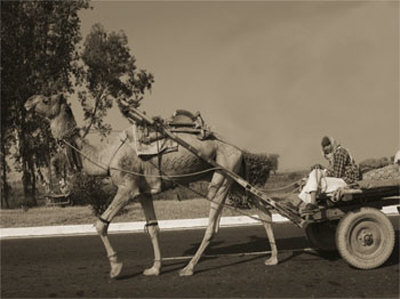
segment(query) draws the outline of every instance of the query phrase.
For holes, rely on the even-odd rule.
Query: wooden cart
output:
[[[395,235],[393,225],[387,216],[379,210],[386,206],[399,205],[400,195],[399,183],[389,181],[387,185],[382,184],[378,184],[378,186],[365,188],[358,186],[339,190],[335,196],[329,197],[325,195],[321,195],[319,199],[319,209],[310,214],[301,215],[306,221],[304,225],[307,237],[311,244],[318,249],[323,251],[330,250],[338,250],[343,259],[351,265],[360,269],[372,269],[380,266],[391,256],[395,242]]]

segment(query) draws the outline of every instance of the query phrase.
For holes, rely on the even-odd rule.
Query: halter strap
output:
[[[73,172],[73,170],[81,171],[83,167],[82,159],[80,154],[79,151],[76,151],[77,145],[74,139],[73,138],[74,136],[79,135],[79,128],[75,127],[66,131],[66,132],[62,138],[56,140],[60,148],[63,149],[67,159],[69,166]],[[67,147],[63,146],[67,144]]]
[[[128,136],[126,136],[125,139],[121,140],[122,141],[121,143],[113,154],[108,164],[107,171],[107,176],[111,177],[111,164],[114,158],[118,152],[122,147],[128,139]]]
[[[55,139],[59,142],[61,142],[65,140],[71,140],[75,135],[79,135],[79,128],[75,126],[75,127],[68,129],[62,137]]]

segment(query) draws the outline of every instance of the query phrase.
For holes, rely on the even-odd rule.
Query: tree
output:
[[[43,144],[53,145],[45,123],[38,119],[27,115],[23,106],[26,99],[32,95],[40,93],[47,95],[55,92],[64,91],[72,92],[72,85],[71,74],[74,70],[72,62],[77,59],[76,44],[81,40],[80,31],[80,22],[77,11],[90,7],[87,0],[77,1],[1,1],[1,80],[2,84],[1,93],[1,145],[2,185],[7,197],[7,164],[6,157],[10,154],[9,149],[14,144],[17,148],[16,159],[23,174],[24,191],[26,198],[31,198],[31,204],[36,204],[35,195],[36,186],[35,177],[35,168],[45,163],[49,158],[42,154],[49,148],[44,149]],[[39,134],[32,134],[38,130]]]
[[[114,102],[120,103],[121,99],[123,99],[137,102],[141,100],[146,90],[150,90],[154,79],[153,75],[144,70],[138,70],[136,66],[136,59],[130,52],[127,37],[123,31],[107,33],[101,24],[95,24],[86,38],[83,51],[81,54],[80,71],[76,73],[77,81],[81,89],[78,93],[78,97],[84,110],[84,118],[86,122],[85,131],[85,136],[91,128],[95,129],[103,136],[107,135],[111,130],[111,126],[104,123],[104,118]]]

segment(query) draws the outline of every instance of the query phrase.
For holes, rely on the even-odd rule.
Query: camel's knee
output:
[[[131,197],[127,196],[125,196],[112,201],[105,212],[105,213],[109,212],[112,216],[113,217],[124,207],[128,204]]]
[[[220,187],[220,184],[211,184],[208,186],[208,190],[207,197],[209,200],[213,200],[215,197]]]
[[[208,195],[212,197],[217,196],[222,196],[227,193],[231,185],[231,181],[227,180],[223,180],[212,184],[208,187]]]
[[[114,198],[113,200],[102,215],[101,214],[102,220],[103,218],[105,222],[111,222],[112,220],[117,214],[120,210],[128,204],[131,197],[129,196],[129,192],[126,192],[126,190],[121,189]]]
[[[97,233],[101,236],[105,236],[107,233],[109,225],[109,222],[107,222],[99,218],[96,223],[96,229]]]

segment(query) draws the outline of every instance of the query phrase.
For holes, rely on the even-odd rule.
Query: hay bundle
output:
[[[271,171],[275,172],[278,168],[278,161],[279,155],[275,154],[256,153],[252,153],[245,151],[243,153],[243,160],[241,170],[239,175],[247,181],[253,186],[260,188],[264,187],[266,182],[269,177]],[[243,187],[236,183],[234,183],[232,187],[228,196],[229,203],[238,208],[249,208],[253,205],[252,200],[252,195],[245,191]]]
[[[386,157],[382,157],[384,158],[376,159],[373,158],[364,160],[363,161],[359,163],[361,173],[365,173],[372,170],[381,168],[391,164],[391,159],[390,159]]]

